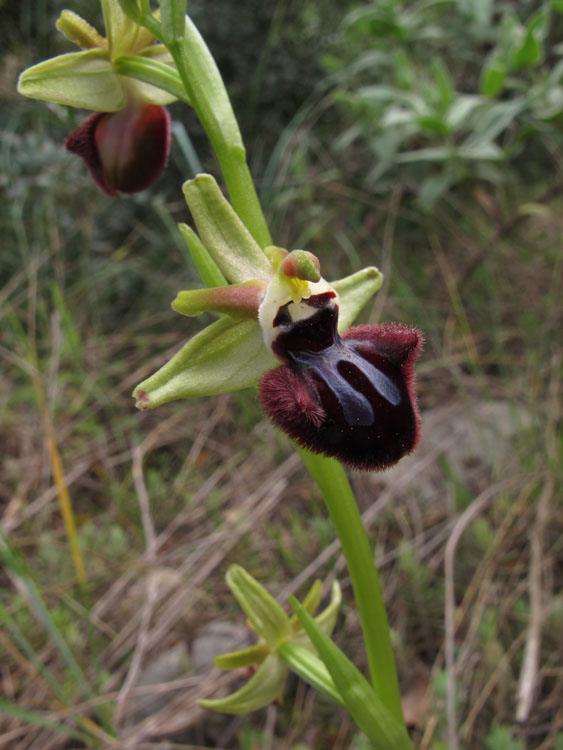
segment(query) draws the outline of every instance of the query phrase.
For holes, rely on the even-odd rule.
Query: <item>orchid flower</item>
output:
[[[170,361],[133,391],[139,408],[146,410],[175,399],[216,394],[258,385],[259,399],[268,417],[301,446],[361,469],[383,469],[414,449],[419,435],[419,419],[414,392],[414,365],[423,341],[419,331],[396,323],[348,328],[366,302],[382,283],[382,274],[373,266],[330,284],[321,277],[318,258],[303,250],[290,251],[272,246],[261,249],[222,194],[212,176],[202,174],[184,184],[184,193],[200,236],[184,224],[180,227],[194,255],[213,263],[213,269],[203,268],[215,280],[227,281],[207,289],[180,292],[172,306],[175,311],[189,316],[211,311],[223,316],[191,339]]]
[[[120,192],[132,193],[144,190],[159,177],[167,161],[170,141],[170,118],[164,106],[177,98],[161,88],[120,74],[123,60],[134,60],[148,68],[164,67],[173,74],[171,55],[163,44],[154,44],[154,36],[123,13],[118,0],[101,0],[107,34],[106,38],[73,11],[64,10],[57,22],[57,29],[82,50],[63,54],[34,65],[21,73],[18,83],[18,92],[29,97],[57,102],[64,105],[93,110],[94,114],[67,137],[65,144],[67,150],[83,158],[97,187],[108,195],[115,196]]]

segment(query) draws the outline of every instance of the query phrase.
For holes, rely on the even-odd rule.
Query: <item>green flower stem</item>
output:
[[[372,685],[383,703],[398,720],[404,723],[400,694],[394,657],[381,584],[373,559],[373,555],[354,495],[340,462],[297,448],[308,471],[319,487],[323,496],[338,535],[347,564],[356,600],[365,643]]]
[[[272,244],[269,231],[246,160],[246,153],[234,113],[220,74],[207,46],[190,18],[186,17],[185,35],[183,42],[172,42],[168,46],[191,103],[209,139],[220,164],[233,207],[260,246],[265,247]]]

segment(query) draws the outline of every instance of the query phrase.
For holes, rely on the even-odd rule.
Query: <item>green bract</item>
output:
[[[314,653],[314,648],[296,616],[290,618],[263,586],[240,566],[232,565],[227,572],[226,581],[259,638],[258,643],[250,647],[219,656],[215,660],[216,666],[225,669],[234,669],[257,665],[257,671],[239,690],[223,698],[199,700],[201,707],[228,713],[239,714],[247,713],[267,705],[281,696],[289,667],[335,701],[343,703],[326,668]],[[333,630],[341,601],[340,586],[335,582],[332,589],[331,602],[315,619],[317,625],[328,637]],[[322,595],[322,583],[316,580],[302,605],[312,615],[318,606]]]
[[[369,267],[329,285],[324,279],[314,281],[317,277],[311,254],[300,250],[288,255],[286,250],[273,247],[261,249],[226,199],[212,176],[203,173],[184,185],[184,193],[200,237],[184,225],[180,226],[205,281],[212,289],[181,292],[171,306],[181,314],[192,315],[207,311],[217,312],[224,316],[193,337],[158,371],[139,385],[134,392],[138,408],[146,410],[176,399],[224,393],[253,386],[263,374],[279,363],[268,347],[268,333],[264,321],[273,317],[261,307],[260,317],[264,325],[264,331],[257,319],[260,302],[271,300],[272,309],[292,299],[307,298],[314,289],[336,291],[339,301],[339,329],[342,333],[350,326],[361,309],[382,284],[382,276],[375,267]],[[232,285],[221,285],[224,279]]]
[[[118,61],[125,56],[131,62],[137,60],[145,66],[165,65],[174,74],[171,55],[163,45],[154,43],[154,36],[124,14],[118,0],[101,0],[108,38],[103,37],[81,17],[71,11],[63,10],[56,27],[72,42],[84,51],[63,54],[30,67],[21,74],[18,83],[18,92],[29,97],[57,102],[66,105],[101,112],[115,112],[124,108],[129,100],[138,100],[148,104],[165,105],[175,101],[176,97],[164,89],[118,74],[123,70]]]

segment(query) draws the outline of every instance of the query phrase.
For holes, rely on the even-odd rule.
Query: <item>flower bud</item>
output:
[[[131,105],[119,111],[110,113],[95,113],[68,137],[65,143],[67,150],[83,158],[96,185],[107,195],[116,196],[118,192],[129,193],[139,192],[147,188],[159,177],[167,162],[170,142],[170,119],[166,109],[158,105],[147,104],[143,105]]]

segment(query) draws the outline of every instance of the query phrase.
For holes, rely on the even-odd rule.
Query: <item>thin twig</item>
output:
[[[529,716],[537,686],[540,656],[541,632],[544,618],[542,576],[543,562],[543,541],[544,533],[549,516],[549,507],[554,488],[553,476],[548,476],[537,506],[536,520],[531,534],[530,567],[528,582],[530,609],[530,617],[524,652],[524,656],[520,675],[516,713],[516,721],[525,723]]]

